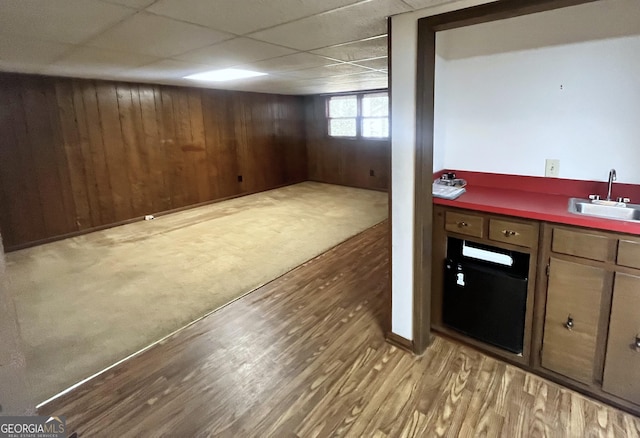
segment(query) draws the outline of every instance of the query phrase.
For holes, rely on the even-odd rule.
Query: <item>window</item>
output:
[[[329,136],[338,137],[363,138],[371,139],[380,138],[388,138],[389,134],[388,109],[388,95],[385,91],[375,93],[332,96],[327,100],[328,130]]]
[[[388,98],[387,93],[378,93],[374,94],[367,94],[363,95],[361,100],[362,116],[362,136],[366,138],[385,138],[389,136],[388,121]]]
[[[329,136],[353,137],[357,137],[357,134],[358,99],[356,95],[351,96],[345,96],[331,97],[329,100],[329,106],[328,110],[329,118]]]

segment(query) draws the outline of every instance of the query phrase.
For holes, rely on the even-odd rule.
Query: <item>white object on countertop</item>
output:
[[[464,187],[457,187],[444,185],[434,182],[432,190],[432,195],[435,197],[452,200],[455,199],[461,195],[466,191]]]

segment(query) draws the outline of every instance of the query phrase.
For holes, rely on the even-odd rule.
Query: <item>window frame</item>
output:
[[[363,135],[363,121],[370,119],[386,119],[389,126],[390,122],[390,107],[387,112],[387,116],[363,116],[362,109],[362,101],[364,97],[379,94],[385,94],[388,100],[388,105],[390,105],[388,89],[372,90],[326,95],[325,102],[325,115],[326,121],[325,126],[325,130],[326,137],[333,139],[358,140],[375,141],[388,141],[390,138],[390,132],[387,136],[381,137],[372,137]],[[357,107],[357,112],[355,117],[330,117],[330,102],[332,98],[338,98],[341,97],[356,97]],[[351,136],[331,135],[330,125],[332,120],[339,120],[341,119],[348,120],[355,119],[356,125],[356,136]]]

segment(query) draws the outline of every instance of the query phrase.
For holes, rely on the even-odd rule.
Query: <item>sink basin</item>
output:
[[[601,201],[594,202],[588,199],[572,198],[569,201],[568,211],[572,213],[600,217],[609,219],[631,221],[640,221],[640,205]]]

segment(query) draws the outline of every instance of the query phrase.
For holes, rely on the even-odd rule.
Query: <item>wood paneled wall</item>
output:
[[[307,179],[304,114],[304,98],[300,97],[139,84],[8,74],[0,74],[0,230],[8,250],[51,238],[116,223],[151,214],[241,194],[255,192]]]
[[[308,176],[310,180],[370,189],[387,190],[389,185],[390,147],[390,140],[362,140],[328,137],[327,132],[326,105],[326,96],[308,96],[306,100],[306,121],[308,165]],[[370,175],[373,170],[374,176]]]

